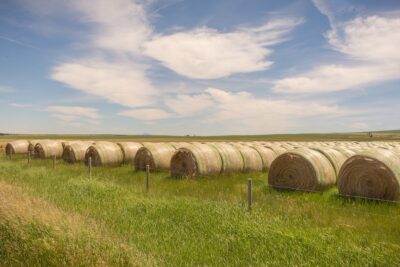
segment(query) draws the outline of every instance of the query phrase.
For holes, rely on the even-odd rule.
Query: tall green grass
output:
[[[114,238],[102,240],[97,246],[135,248],[142,259],[138,259],[137,265],[145,264],[152,258],[151,265],[170,266],[271,266],[305,265],[310,266],[400,266],[400,207],[396,204],[338,198],[336,188],[324,193],[278,192],[267,187],[267,174],[261,173],[243,174],[188,180],[171,179],[168,173],[152,173],[150,179],[150,193],[145,192],[145,173],[136,173],[130,165],[114,168],[94,168],[92,178],[88,177],[87,168],[82,164],[70,165],[59,161],[54,171],[50,160],[34,160],[27,166],[25,157],[11,159],[0,158],[0,180],[20,189],[32,198],[38,198],[67,214],[77,214],[88,221],[92,221]],[[111,253],[104,255],[96,245],[90,254],[101,257],[111,264],[121,262],[113,258],[122,256]],[[247,177],[253,177],[253,208],[250,213],[247,209]],[[4,248],[0,246],[0,264],[21,256],[10,253],[4,254]],[[14,238],[7,227],[1,224],[0,235],[3,241]],[[49,232],[48,237],[55,245],[69,247],[72,243],[63,243]],[[21,246],[29,246],[26,240],[17,240]],[[59,254],[68,262],[69,254]],[[29,234],[30,228],[20,230]],[[44,254],[50,259],[55,254]],[[124,261],[128,265],[135,265],[130,261]],[[35,235],[29,235],[33,242]]]

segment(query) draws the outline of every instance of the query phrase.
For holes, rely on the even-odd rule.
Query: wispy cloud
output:
[[[117,115],[134,118],[139,120],[146,121],[151,121],[164,119],[169,118],[173,116],[173,114],[171,114],[162,109],[152,108],[145,108],[141,109],[137,109],[125,110],[118,113]]]
[[[400,51],[397,46],[400,42],[400,18],[378,16],[360,17],[340,23],[333,19],[333,11],[329,10],[324,1],[319,0],[315,2],[323,14],[327,15],[332,24],[332,29],[325,35],[332,49],[337,51],[347,58],[340,61],[347,61],[350,63],[342,64],[325,64],[317,66],[313,69],[300,74],[279,79],[274,82],[273,91],[281,93],[316,93],[338,91],[364,87],[376,84],[381,82],[400,79]]]
[[[84,107],[78,106],[48,106],[45,110],[53,117],[59,120],[63,123],[67,123],[73,126],[82,125],[83,123],[98,124],[99,122],[100,116],[97,109],[93,108]]]
[[[38,48],[25,42],[20,41],[13,38],[8,37],[4,36],[1,36],[0,34],[0,39],[11,43],[16,44],[20,46],[23,46],[29,48],[36,49]]]
[[[268,22],[260,27],[250,28],[240,28],[234,31],[228,32],[220,32],[214,29],[205,27],[195,29],[183,32],[179,32],[169,35],[156,35],[149,41],[144,44],[146,54],[158,60],[165,66],[186,77],[198,79],[214,79],[228,76],[235,73],[241,73],[259,71],[268,69],[272,65],[272,61],[265,59],[272,51],[269,46],[282,42],[286,33],[302,22],[302,20],[288,19],[281,19]]]
[[[9,106],[17,108],[29,108],[33,106],[30,104],[13,103],[9,103]]]

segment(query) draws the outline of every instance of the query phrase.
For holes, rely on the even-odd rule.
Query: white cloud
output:
[[[142,63],[144,59],[141,53],[141,44],[147,39],[152,32],[152,28],[148,23],[146,14],[142,2],[126,0],[107,1],[109,0],[80,1],[74,0],[67,3],[66,8],[77,16],[79,21],[90,27],[90,32],[80,43],[84,51],[88,51],[88,56],[84,59],[71,60],[63,62],[53,68],[51,78],[79,91],[100,97],[114,103],[129,107],[136,107],[148,105],[155,102],[153,97],[157,92],[145,73],[150,66]]]
[[[181,116],[189,116],[200,112],[205,110],[214,104],[209,94],[188,95],[184,95],[180,94],[173,98],[166,98],[164,102],[166,106],[177,114]]]
[[[137,109],[125,110],[118,113],[117,115],[129,117],[145,121],[150,121],[163,119],[171,117],[173,115],[161,109],[155,108],[144,108],[142,109]]]
[[[400,18],[388,18],[375,16],[364,18],[357,18],[349,22],[338,25],[334,25],[332,30],[327,33],[326,37],[333,49],[342,53],[348,57],[353,62],[346,64],[338,65],[321,65],[308,72],[296,76],[292,76],[281,79],[274,82],[273,90],[277,92],[286,93],[312,93],[327,92],[345,90],[367,86],[385,81],[400,79],[400,49],[397,48],[400,41]]]
[[[145,67],[131,63],[116,63],[95,59],[90,59],[86,61],[83,60],[69,63],[64,63],[54,68],[51,77],[55,80],[62,82],[72,88],[83,92],[101,97],[111,102],[130,107],[136,107],[150,104],[154,102],[153,96],[155,95],[156,91],[148,80],[145,75]]]
[[[274,82],[273,91],[280,93],[319,93],[346,90],[362,86],[366,86],[380,82],[400,78],[400,65],[395,63],[391,64],[359,65],[323,65],[299,76],[290,77],[278,80]]]
[[[45,110],[52,116],[56,118],[62,122],[71,124],[72,126],[81,125],[83,122],[93,124],[99,124],[100,115],[98,113],[97,109],[77,106],[48,106]]]
[[[10,103],[8,104],[12,107],[21,108],[28,108],[33,106],[30,104],[13,103],[12,103]]]
[[[258,28],[241,28],[232,32],[223,33],[213,29],[205,27],[183,32],[179,32],[169,35],[155,35],[152,40],[144,44],[146,54],[158,60],[165,66],[184,76],[199,79],[209,79],[225,77],[235,73],[241,73],[257,71],[268,69],[272,63],[265,58],[273,52],[266,47],[283,41],[284,35],[286,33],[301,22],[300,20],[281,19],[281,20],[272,21]]]
[[[248,92],[232,92],[215,88],[207,88],[204,93],[196,95],[181,95],[174,100],[165,104],[170,108],[174,107],[176,113],[172,116],[189,117],[198,112],[203,111],[207,111],[207,115],[201,119],[202,123],[212,123],[217,124],[221,132],[242,133],[251,133],[280,132],[294,129],[298,126],[299,122],[306,118],[310,118],[336,116],[340,116],[350,112],[337,106],[315,102],[305,101],[293,101],[281,100],[258,97]]]
[[[80,19],[88,23],[96,25],[92,36],[91,37],[93,45],[99,48],[106,49],[116,52],[121,52],[136,53],[140,52],[140,45],[149,37],[152,32],[152,27],[148,24],[147,15],[142,1],[122,0],[96,0],[94,1],[70,1],[69,4],[73,10],[83,15]]]

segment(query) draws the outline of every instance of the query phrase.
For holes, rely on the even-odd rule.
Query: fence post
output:
[[[89,157],[88,162],[89,174],[89,178],[93,177],[92,176],[92,157]]]
[[[149,190],[149,180],[150,170],[150,166],[148,165],[146,165],[146,191],[148,194]]]
[[[53,169],[57,168],[56,167],[56,155],[53,155],[52,159],[53,157]]]
[[[252,207],[252,178],[248,178],[248,210],[251,211]]]

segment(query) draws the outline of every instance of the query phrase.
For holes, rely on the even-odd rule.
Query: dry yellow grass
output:
[[[2,229],[0,238],[1,242],[0,247],[4,254],[12,256],[12,260],[6,258],[0,259],[0,264],[24,265],[28,263],[37,262],[44,265],[44,260],[52,260],[46,264],[58,266],[66,265],[71,266],[83,265],[88,266],[112,266],[116,265],[133,266],[156,266],[157,264],[154,259],[139,252],[136,247],[124,244],[124,240],[119,239],[109,233],[104,226],[98,224],[94,221],[75,213],[67,212],[56,207],[43,200],[29,196],[20,189],[4,182],[0,182],[0,228]],[[3,233],[10,233],[9,236]]]

